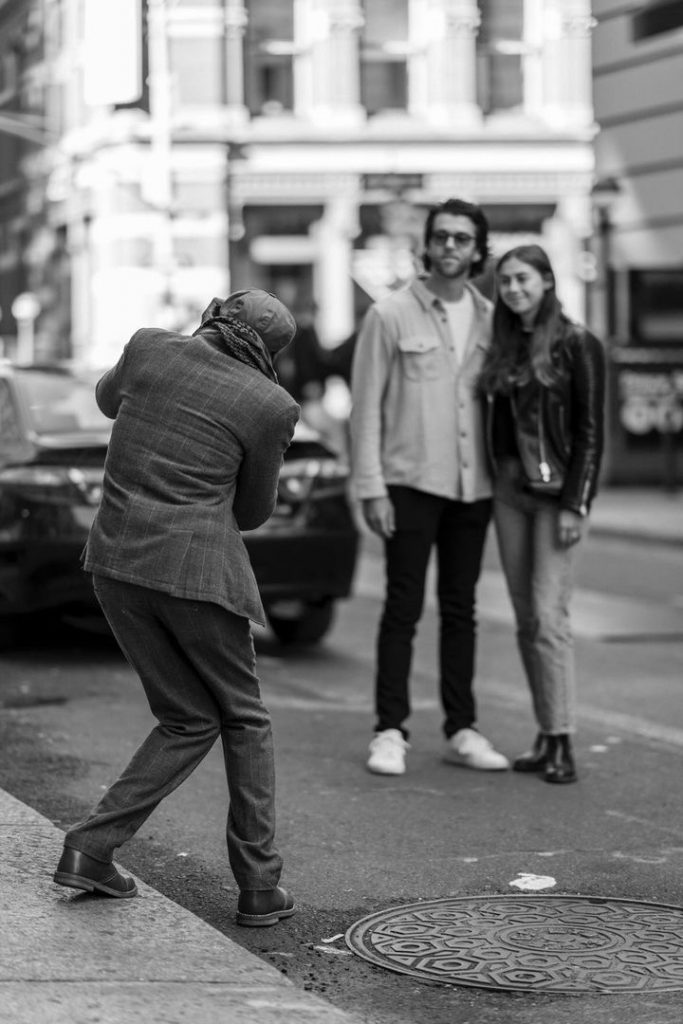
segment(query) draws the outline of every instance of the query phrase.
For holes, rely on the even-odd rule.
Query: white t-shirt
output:
[[[465,288],[461,300],[454,302],[443,302],[448,318],[450,333],[458,363],[461,364],[463,361],[474,317],[474,309],[472,297],[469,291]]]

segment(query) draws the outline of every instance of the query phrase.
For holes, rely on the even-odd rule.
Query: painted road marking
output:
[[[557,884],[556,879],[550,876],[543,876],[530,873],[519,873],[519,877],[508,884],[512,887],[525,891],[538,891],[548,889],[553,887]]]

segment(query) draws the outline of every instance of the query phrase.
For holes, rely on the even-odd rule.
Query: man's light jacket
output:
[[[486,458],[482,404],[475,387],[490,340],[492,304],[471,285],[466,285],[473,299],[474,315],[462,363],[458,361],[444,305],[418,278],[408,286],[373,305],[367,313],[359,335],[353,362],[351,428],[353,484],[355,496],[363,500],[387,495],[387,485],[402,485],[447,498],[469,502],[491,496],[491,482]]]

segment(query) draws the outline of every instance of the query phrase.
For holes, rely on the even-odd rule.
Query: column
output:
[[[230,122],[241,123],[248,121],[248,112],[245,104],[244,89],[244,37],[248,18],[247,11],[242,0],[225,0],[224,16],[224,93],[226,109]]]
[[[586,287],[582,263],[586,240],[591,236],[591,204],[589,196],[585,193],[576,192],[563,195],[559,198],[554,216],[544,224],[544,242],[551,256],[556,279],[558,296],[569,316],[582,322],[586,323]]]
[[[355,199],[349,195],[328,200],[322,218],[312,227],[311,232],[315,239],[317,252],[314,268],[314,294],[320,309],[319,327],[321,342],[328,346],[335,345],[350,335],[354,329],[353,308],[353,283],[351,271],[352,240],[358,228],[357,220],[358,212]]]
[[[409,62],[410,93],[409,106],[411,113],[454,129],[470,127],[481,122],[481,110],[477,102],[476,39],[481,18],[476,0],[419,0],[411,0],[411,33],[412,55]]]
[[[90,220],[84,216],[79,220],[72,220],[69,227],[69,246],[71,254],[71,276],[72,280],[71,301],[71,319],[72,323],[71,352],[72,358],[77,362],[90,362],[90,345],[92,336],[91,297],[92,265],[89,234]]]
[[[590,127],[593,122],[592,100],[591,33],[596,21],[591,17],[590,0],[549,0],[544,15],[544,42],[542,56],[543,76],[543,116],[553,127],[574,129],[582,127]]]
[[[296,112],[317,120],[331,121],[335,125],[342,123],[357,123],[363,119],[364,113],[360,103],[359,60],[359,30],[364,22],[360,0],[296,0],[295,5],[295,106]]]

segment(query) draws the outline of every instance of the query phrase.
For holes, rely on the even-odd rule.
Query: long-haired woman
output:
[[[569,612],[577,548],[585,533],[588,514],[596,491],[603,447],[605,361],[601,344],[591,333],[565,315],[556,294],[555,277],[546,252],[538,244],[520,245],[501,256],[496,269],[497,297],[493,322],[493,340],[481,374],[481,387],[486,396],[488,446],[494,477],[494,519],[502,566],[514,611],[521,659],[530,689],[538,733],[531,749],[513,761],[515,771],[540,773],[548,783],[570,783],[577,777],[571,738],[576,726],[576,692],[573,641]]]

